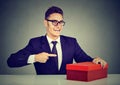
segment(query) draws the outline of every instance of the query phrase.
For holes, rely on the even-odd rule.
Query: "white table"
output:
[[[120,85],[120,74],[109,74],[107,78],[105,78],[101,79],[88,82],[79,81],[67,80],[66,79],[66,75],[0,75],[0,85]]]

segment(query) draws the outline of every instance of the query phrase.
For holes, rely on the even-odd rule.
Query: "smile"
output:
[[[59,30],[53,30],[59,32],[61,31]]]

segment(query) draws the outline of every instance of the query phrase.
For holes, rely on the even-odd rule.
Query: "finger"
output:
[[[101,66],[103,69],[104,69],[106,65],[106,62],[102,60],[101,62],[100,60]]]
[[[104,61],[103,62],[103,70],[105,68],[107,63]]]
[[[98,60],[96,58],[95,60],[94,58],[93,63],[98,64]]]
[[[98,60],[93,63],[98,64],[100,64],[101,68],[104,68],[104,66],[103,62],[102,62]]]
[[[58,55],[54,54],[48,54],[49,57],[56,57]]]
[[[104,68],[104,64],[101,60],[100,64],[102,68]]]

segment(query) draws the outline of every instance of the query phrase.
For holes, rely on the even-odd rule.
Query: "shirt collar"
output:
[[[58,41],[56,42],[60,43],[60,38],[59,36],[56,40],[52,40],[49,36],[46,35],[47,39],[49,44],[51,44],[52,41]]]

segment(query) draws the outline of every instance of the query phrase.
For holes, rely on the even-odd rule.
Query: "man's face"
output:
[[[55,39],[57,39],[59,37],[63,27],[62,23],[63,21],[63,16],[61,14],[57,13],[55,13],[51,14],[48,18],[49,19],[44,21],[46,28],[47,34],[50,38]],[[60,23],[55,24],[55,21],[58,22]]]

